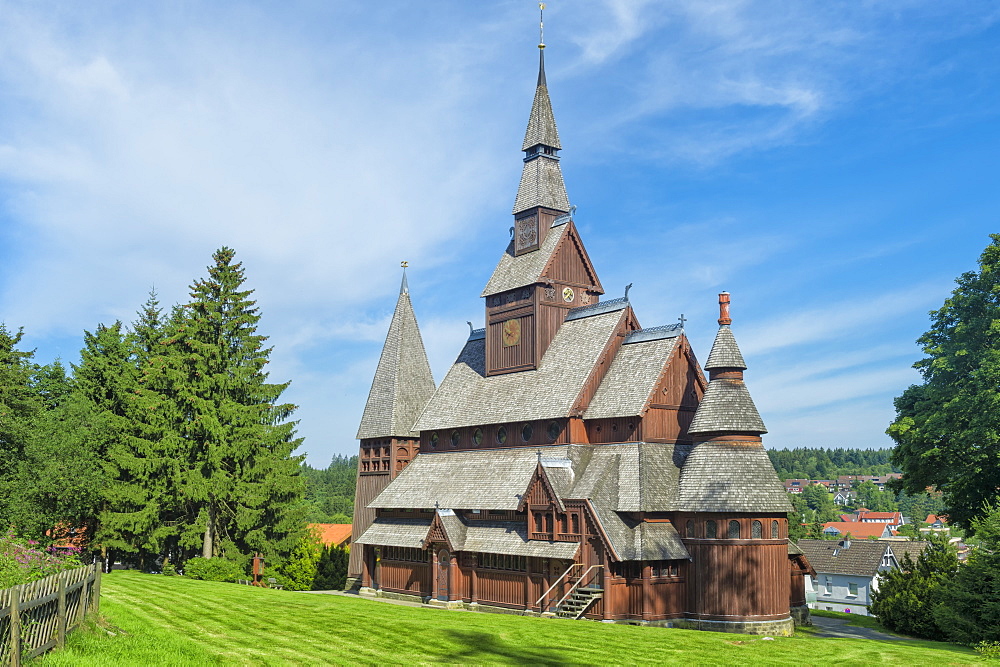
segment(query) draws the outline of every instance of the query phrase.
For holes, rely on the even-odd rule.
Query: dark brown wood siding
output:
[[[790,588],[786,540],[755,540],[701,539],[685,539],[692,561],[688,592],[688,613],[691,617],[712,620],[769,620],[787,618]]]
[[[363,474],[359,472],[357,479],[352,532],[352,544],[371,526],[375,516],[375,510],[367,508],[368,504],[387,486],[390,480],[390,472],[386,472],[377,474]],[[349,560],[348,574],[352,577],[361,575],[362,570],[362,549],[352,549]],[[359,468],[362,461],[359,460]]]

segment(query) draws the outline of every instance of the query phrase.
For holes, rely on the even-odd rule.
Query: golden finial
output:
[[[539,2],[540,16],[540,36],[538,48],[543,49],[545,48],[544,39],[544,29],[543,16],[544,10],[546,6],[544,2]]]
[[[408,267],[408,261],[402,261],[401,263],[401,267],[404,268],[404,269]]]

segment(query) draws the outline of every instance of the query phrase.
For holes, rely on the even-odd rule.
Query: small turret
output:
[[[731,329],[732,320],[729,313],[730,295],[724,292],[719,295],[720,312],[718,333],[704,368],[709,372],[709,385],[688,431],[697,441],[727,435],[759,436],[767,431],[750,395],[744,383],[743,372],[747,367]]]

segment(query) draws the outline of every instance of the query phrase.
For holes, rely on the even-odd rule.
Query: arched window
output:
[[[728,539],[739,539],[741,530],[739,521],[735,520],[730,520],[728,526]]]
[[[451,443],[452,447],[456,447],[460,444],[461,436],[459,430],[454,430],[451,435]]]
[[[496,433],[496,439],[499,444],[505,444],[507,437],[507,430],[505,426],[500,426]]]
[[[751,539],[762,539],[762,525],[761,521],[757,520],[753,520],[752,524],[751,535]]]
[[[773,520],[771,524],[771,539],[779,539],[779,523],[777,520]]]
[[[533,433],[533,426],[529,423],[527,423],[522,426],[521,433],[521,437],[524,442],[527,442],[531,440]]]
[[[539,533],[543,532],[543,520],[541,512],[534,512],[535,528],[535,532]]]
[[[695,537],[695,529],[693,520],[687,520],[685,531],[686,537]]]
[[[575,513],[571,515],[571,519],[572,533],[576,534],[580,534],[580,520],[578,514]]]
[[[717,526],[716,521],[710,520],[706,522],[706,538],[717,538]]]
[[[476,428],[473,435],[473,442],[475,446],[480,445],[483,439],[483,432],[481,428]]]
[[[435,431],[431,436],[430,440],[430,444],[432,449],[436,449],[438,445],[439,441],[439,434]]]

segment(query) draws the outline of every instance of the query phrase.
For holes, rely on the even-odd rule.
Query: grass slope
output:
[[[825,664],[852,665],[893,664],[968,664],[981,661],[974,652],[947,644],[917,641],[881,642],[846,639],[820,639],[807,632],[771,641],[739,635],[415,608],[339,596],[284,592],[131,572],[116,572],[104,578],[101,608],[104,621],[72,633],[65,649],[51,653],[41,661],[47,665],[139,665],[394,663],[673,664]]]

